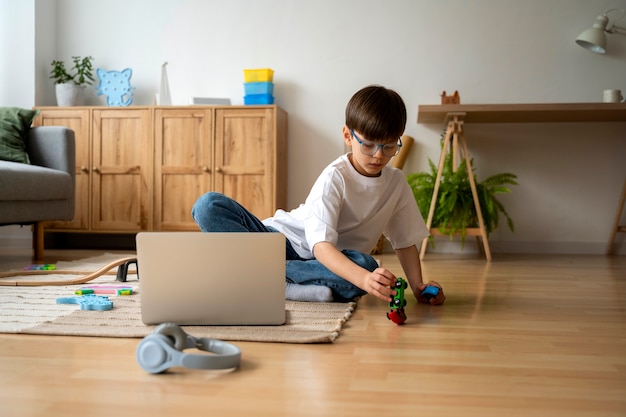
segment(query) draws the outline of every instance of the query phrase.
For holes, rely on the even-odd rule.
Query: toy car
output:
[[[407,282],[402,278],[398,278],[394,286],[396,293],[389,305],[390,308],[404,308],[407,303],[404,297],[404,291],[408,286]]]
[[[437,296],[439,292],[439,288],[435,286],[426,286],[426,288],[422,291],[421,296],[425,297],[428,300]]]
[[[406,281],[402,278],[398,278],[394,286],[396,293],[393,297],[389,304],[391,311],[387,313],[387,318],[395,323],[399,325],[404,323],[406,321],[407,317],[404,311],[404,307],[406,306],[407,302],[404,297],[404,292],[408,285]]]

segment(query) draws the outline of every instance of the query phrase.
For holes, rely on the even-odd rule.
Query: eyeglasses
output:
[[[399,152],[402,145],[401,138],[398,138],[398,143],[388,144],[380,144],[369,142],[364,141],[358,138],[352,129],[350,131],[352,135],[359,144],[360,146],[361,153],[368,156],[373,156],[377,153],[379,149],[382,149],[383,155],[387,157],[391,157],[396,156]]]

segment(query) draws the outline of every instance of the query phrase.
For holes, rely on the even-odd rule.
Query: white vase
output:
[[[72,106],[79,106],[83,104],[83,100],[84,86],[80,86],[70,83],[65,83],[61,84],[56,84],[56,93],[57,105],[61,107]]]

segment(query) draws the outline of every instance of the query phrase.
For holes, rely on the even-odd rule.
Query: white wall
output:
[[[56,105],[56,100],[54,97],[50,100],[49,91],[53,90],[52,81],[49,77],[51,70],[51,62],[57,58],[57,37],[56,0],[36,0],[35,21],[35,32],[34,47],[36,52],[34,53],[35,65],[33,69],[35,73],[35,104],[46,103],[52,105]]]
[[[35,50],[34,46],[35,30],[35,0],[0,0],[0,50],[0,106],[9,106],[30,107],[34,104],[35,76]]]
[[[108,0],[104,3],[84,0],[57,0],[56,17],[49,18],[56,29],[56,58],[69,59],[73,55],[93,55],[96,67],[120,70],[127,67],[133,68],[134,104],[151,104],[159,85],[161,63],[168,61],[169,82],[174,104],[187,104],[190,96],[229,97],[236,105],[243,102],[243,68],[268,67],[275,69],[276,102],[289,112],[289,208],[301,203],[321,169],[344,150],[340,134],[346,102],[357,89],[374,82],[396,89],[405,99],[409,115],[406,133],[418,141],[405,167],[406,172],[425,170],[428,158],[437,159],[441,126],[416,124],[418,104],[438,104],[442,90],[459,90],[462,103],[593,102],[602,100],[602,89],[611,88],[626,90],[626,36],[612,35],[607,55],[595,55],[575,45],[574,38],[593,23],[596,16],[613,7],[626,8],[626,0],[319,0],[308,2],[289,0]],[[520,184],[503,199],[518,228],[512,235],[505,227],[493,234],[490,241],[494,251],[604,253],[626,169],[625,123],[604,124],[476,125],[467,127],[467,136],[480,178],[497,172],[512,171],[518,175]],[[48,58],[26,73],[37,75],[37,105],[55,105],[53,86],[47,78]],[[104,104],[104,98],[91,93],[90,104]],[[6,12],[8,0],[0,0],[0,11]],[[50,48],[36,53],[49,55]]]

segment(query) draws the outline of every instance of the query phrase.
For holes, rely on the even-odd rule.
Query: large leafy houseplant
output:
[[[463,243],[467,228],[478,227],[478,219],[475,207],[465,160],[463,160],[454,171],[452,153],[447,153],[445,157],[441,180],[431,227],[436,227],[442,233],[451,237],[459,234]],[[517,175],[510,173],[502,173],[490,176],[481,182],[478,181],[472,158],[471,163],[482,215],[487,235],[494,231],[498,226],[501,214],[505,217],[510,230],[514,232],[514,224],[501,202],[496,198],[496,194],[511,192],[509,185],[516,185]],[[423,217],[427,219],[437,177],[438,167],[429,159],[430,172],[411,173],[406,177],[411,187],[418,206]]]

